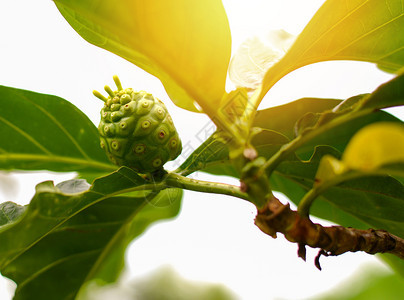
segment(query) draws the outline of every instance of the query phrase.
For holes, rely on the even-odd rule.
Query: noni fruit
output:
[[[119,166],[126,166],[131,168],[140,173],[150,173],[162,168],[167,161],[174,160],[181,152],[182,148],[181,141],[172,120],[165,105],[151,94],[144,91],[135,91],[131,88],[123,89],[118,77],[114,76],[114,81],[117,87],[117,91],[113,91],[109,86],[105,86],[105,91],[109,94],[108,98],[96,91],[92,92],[95,96],[105,102],[105,104],[101,111],[101,119],[98,129],[100,136],[100,145],[105,151],[111,162]]]

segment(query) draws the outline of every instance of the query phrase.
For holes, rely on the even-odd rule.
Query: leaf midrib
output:
[[[20,161],[18,162],[24,161],[28,162],[35,161],[40,161],[71,164],[76,166],[79,165],[96,168],[103,171],[114,171],[118,168],[113,165],[97,161],[90,159],[80,158],[76,158],[50,154],[52,155],[37,154],[15,153],[7,153],[2,152],[4,153],[0,153],[0,162],[9,160],[14,161]]]

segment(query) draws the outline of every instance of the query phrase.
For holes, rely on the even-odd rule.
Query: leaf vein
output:
[[[16,131],[21,135],[24,137],[37,147],[43,151],[43,152],[48,154],[49,155],[53,154],[48,150],[35,139],[26,132],[17,126],[0,116],[0,121],[2,121],[2,122]]]
[[[36,107],[43,113],[51,120],[55,123],[58,128],[62,131],[73,144],[78,150],[86,159],[90,159],[79,144],[72,136],[57,119],[53,116],[45,109],[44,108],[25,96],[20,93],[17,93],[18,96],[31,103]]]
[[[311,47],[306,48],[301,54],[299,60],[317,43],[325,36],[335,28],[349,17],[352,15],[368,2],[370,0],[367,0],[365,1],[356,7],[354,8],[349,12],[342,18],[332,26],[329,28],[319,36],[311,43]]]
[[[21,289],[22,288],[30,282],[52,268],[57,266],[73,258],[82,256],[86,256],[94,254],[96,254],[102,250],[100,249],[94,249],[96,250],[91,250],[73,254],[54,261],[54,262],[45,266],[37,271],[20,283],[18,284],[18,288]]]
[[[4,216],[8,221],[7,223],[11,222],[11,220],[6,213],[4,209],[4,206],[3,208],[2,206],[1,211]]]
[[[394,54],[400,51],[404,50],[404,46],[403,46],[401,47],[400,47],[380,57],[379,57],[377,61],[381,61],[381,60]]]
[[[396,21],[400,18],[404,16],[404,12],[396,17],[378,26],[364,34],[355,39],[349,43],[345,45],[340,49],[335,52],[332,56],[336,56],[343,51],[352,45],[366,37],[375,32],[392,23]]]

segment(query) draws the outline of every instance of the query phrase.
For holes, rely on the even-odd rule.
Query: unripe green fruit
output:
[[[100,145],[105,151],[110,161],[119,166],[127,166],[141,173],[149,173],[161,169],[166,162],[175,159],[182,152],[182,144],[172,120],[164,104],[158,99],[146,92],[142,91],[134,92],[131,88],[123,89],[118,77],[114,75],[114,80],[119,90],[113,92],[110,87],[106,86],[105,91],[109,94],[108,99],[96,91],[93,92],[95,96],[105,102],[105,104],[101,111],[101,119],[98,129],[100,136]]]

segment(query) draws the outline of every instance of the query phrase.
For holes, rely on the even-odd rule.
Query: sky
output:
[[[264,234],[253,224],[255,208],[245,201],[225,196],[211,195],[185,191],[181,214],[175,220],[158,224],[152,227],[129,247],[127,254],[128,265],[123,277],[123,282],[139,278],[164,265],[170,265],[182,276],[189,279],[224,284],[242,299],[304,299],[328,290],[370,265],[389,272],[377,259],[365,254],[346,254],[337,258],[322,258],[323,271],[317,271],[312,262],[317,252],[309,250],[307,264],[297,257],[295,244],[288,243],[282,236],[273,239]],[[195,135],[211,123],[206,116],[185,111],[172,104],[159,80],[111,53],[88,44],[70,27],[58,12],[52,1],[13,0],[0,2],[0,84],[60,96],[70,101],[86,113],[97,126],[102,103],[92,95],[93,88],[102,91],[104,84],[113,85],[112,76],[118,74],[123,86],[150,92],[164,102],[172,116],[184,144],[188,143],[195,148],[202,142]],[[347,98],[353,95],[372,91],[380,84],[392,77],[378,70],[372,64],[353,62],[327,62],[304,67],[286,76],[267,94],[260,108],[270,107],[305,97]],[[232,32],[233,52],[247,37],[280,28],[297,35],[324,1],[314,0],[250,1],[226,0],[224,4],[227,11]],[[28,203],[34,192],[35,184],[51,178],[57,183],[74,177],[74,173],[60,174],[44,172],[36,173],[0,173],[0,202],[13,201],[22,204]],[[14,286],[10,281],[0,278],[0,300],[10,300]],[[197,173],[196,178],[238,184],[234,179]],[[395,113],[404,115],[402,109],[395,109]],[[330,224],[320,219],[321,224]],[[9,189],[4,188],[6,181]],[[186,159],[183,154],[179,159]]]

